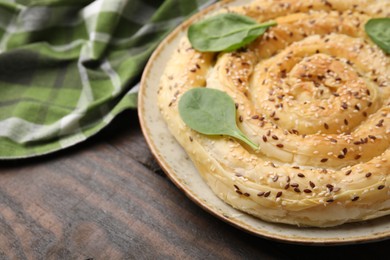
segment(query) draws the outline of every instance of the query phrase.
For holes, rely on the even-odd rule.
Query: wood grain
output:
[[[338,247],[310,247],[280,243],[253,236],[237,229],[210,215],[192,202],[166,178],[154,160],[141,133],[136,112],[128,111],[119,116],[110,126],[101,133],[82,144],[58,153],[34,159],[0,163],[0,259],[163,259],[313,259],[338,259],[347,255],[359,259],[365,256],[380,259],[385,259],[389,242],[385,241],[362,245],[354,245]]]

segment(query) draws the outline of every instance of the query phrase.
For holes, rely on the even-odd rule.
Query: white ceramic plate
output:
[[[390,238],[390,216],[366,222],[347,224],[338,227],[322,229],[318,228],[302,228],[281,224],[275,224],[262,221],[234,209],[219,199],[203,181],[188,156],[170,133],[159,112],[157,104],[157,92],[161,75],[169,58],[176,47],[179,40],[184,34],[188,26],[192,22],[225,6],[240,5],[250,2],[250,0],[233,0],[214,5],[197,14],[174,30],[160,45],[153,54],[147,65],[142,78],[139,96],[139,114],[142,130],[150,147],[152,152],[163,169],[169,177],[189,198],[208,211],[223,220],[243,230],[262,237],[288,242],[296,243],[329,245],[376,241]]]

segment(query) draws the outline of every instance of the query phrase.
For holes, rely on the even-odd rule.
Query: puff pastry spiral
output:
[[[170,130],[186,151],[204,179],[217,196],[233,207],[267,221],[285,223],[302,226],[328,227],[350,222],[366,220],[390,214],[390,56],[386,54],[369,39],[364,30],[364,24],[372,17],[390,17],[390,0],[257,0],[245,6],[228,8],[222,11],[243,14],[261,22],[275,20],[278,24],[245,48],[229,53],[201,53],[194,50],[186,38],[182,39],[163,74],[158,95],[158,103],[162,114]],[[234,99],[237,109],[237,122],[240,129],[261,148],[257,152],[235,139],[224,136],[206,136],[189,129],[180,118],[178,111],[178,101],[184,92],[195,87],[215,88],[226,92]]]

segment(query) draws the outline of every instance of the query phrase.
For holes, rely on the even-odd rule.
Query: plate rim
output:
[[[328,246],[369,243],[382,241],[390,239],[390,229],[379,234],[375,233],[364,236],[358,236],[344,239],[334,237],[313,239],[312,237],[300,237],[284,236],[279,234],[275,234],[267,230],[262,229],[260,233],[257,227],[258,232],[250,229],[249,225],[237,219],[232,219],[222,214],[199,198],[192,192],[187,189],[180,179],[170,172],[175,172],[169,164],[160,154],[159,149],[153,141],[147,125],[144,109],[144,103],[143,99],[147,85],[147,79],[152,69],[154,60],[159,56],[166,46],[176,38],[178,34],[185,30],[196,20],[222,7],[240,0],[224,0],[213,4],[191,16],[180,24],[164,38],[153,52],[148,61],[143,71],[140,83],[140,87],[138,95],[138,116],[142,132],[147,143],[151,151],[157,162],[167,176],[174,184],[178,188],[192,201],[198,206],[215,217],[233,226],[238,229],[250,234],[267,239],[285,243],[318,246]],[[260,219],[258,221],[267,222]],[[242,214],[250,215],[244,212]]]

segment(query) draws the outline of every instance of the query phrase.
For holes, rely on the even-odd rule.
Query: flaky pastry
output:
[[[275,20],[277,24],[248,46],[237,51],[217,53],[201,53],[192,48],[187,38],[183,38],[170,60],[161,79],[158,100],[161,112],[171,132],[189,155],[202,177],[218,197],[235,208],[267,221],[304,226],[328,227],[350,222],[367,220],[390,214],[390,57],[370,40],[364,29],[364,24],[372,17],[390,17],[390,1],[370,0],[257,0],[245,6],[226,8],[222,11],[246,15],[260,22]],[[185,125],[178,112],[178,102],[182,94],[194,87],[214,88],[229,93],[237,106],[237,125],[249,138],[259,145],[259,150],[254,150],[237,140],[226,136],[208,136],[197,133]]]

